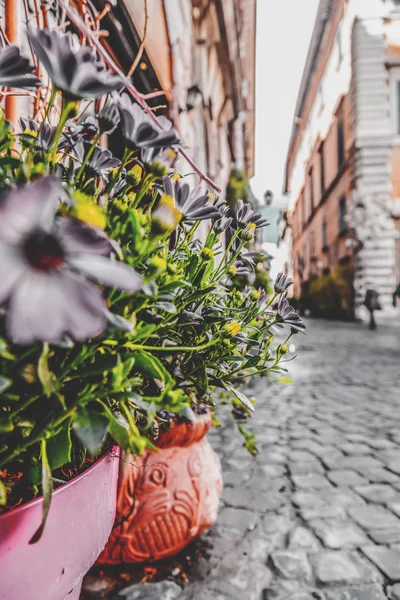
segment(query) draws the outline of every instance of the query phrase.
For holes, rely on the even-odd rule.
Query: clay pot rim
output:
[[[101,457],[97,460],[89,467],[77,475],[67,482],[55,489],[52,494],[52,497],[57,495],[75,485],[79,483],[82,478],[89,474],[98,466],[106,460],[112,457],[119,461],[120,450],[119,446],[115,445]],[[15,514],[19,512],[21,513],[26,510],[30,509],[34,505],[43,501],[43,495],[41,495],[28,501],[19,506],[9,510],[0,515],[0,521],[11,515],[15,516]]]

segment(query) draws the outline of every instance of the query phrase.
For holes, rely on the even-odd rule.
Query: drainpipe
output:
[[[19,45],[19,26],[20,22],[19,15],[19,8],[20,0],[5,0],[5,33],[10,43]],[[5,103],[5,109],[6,117],[13,123],[17,122],[19,115],[19,98],[15,96],[6,96]]]

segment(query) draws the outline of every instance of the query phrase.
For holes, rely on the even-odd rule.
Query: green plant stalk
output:
[[[221,270],[223,274],[223,272],[225,268],[224,263],[233,244],[240,232],[240,230],[237,230],[232,237],[225,251],[220,264],[211,280],[212,282],[217,280],[217,279],[221,277],[220,272]],[[240,252],[243,247],[244,244],[243,241],[239,251]],[[229,264],[229,260],[228,263],[226,264]]]
[[[75,179],[75,183],[78,183],[83,175],[85,167],[93,154],[98,143],[103,133],[99,132],[94,139],[86,155],[85,156],[81,166]]]
[[[141,201],[150,188],[155,179],[153,175],[149,174],[145,179],[141,186],[141,187],[135,198],[134,203],[133,201],[132,208],[134,209],[138,207]]]
[[[57,92],[57,90],[53,85],[52,88],[50,98],[48,103],[46,107],[44,117],[41,124],[40,125],[38,133],[40,135],[49,116],[52,107],[53,107]]]
[[[69,100],[64,103],[57,128],[55,133],[53,142],[49,152],[50,154],[50,163],[54,163],[57,155],[58,146],[64,127],[71,113],[72,109],[76,106],[77,102],[73,100]]]
[[[105,190],[105,195],[108,195],[111,191],[118,180],[121,173],[123,169],[130,159],[130,158],[133,153],[127,146],[124,151],[124,154],[120,165],[117,171],[113,177],[110,180]]]
[[[47,431],[51,431],[57,427],[67,419],[71,417],[77,409],[77,407],[73,407],[66,412],[63,416],[46,426],[35,436],[33,438],[27,439],[25,443],[18,446],[10,453],[3,458],[2,459],[2,464],[4,465],[10,462],[22,452],[28,448],[32,445],[41,441],[46,435]]]
[[[131,350],[157,351],[166,352],[183,352],[185,351],[190,352],[194,352],[203,350],[213,346],[220,341],[220,337],[209,342],[196,347],[180,346],[151,346],[139,345],[133,344],[129,346]]]

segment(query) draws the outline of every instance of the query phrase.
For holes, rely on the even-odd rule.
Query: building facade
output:
[[[249,178],[254,174],[254,120],[256,0],[121,0],[111,2],[107,0],[71,0],[70,4],[79,11],[88,26],[99,31],[100,39],[114,60],[124,72],[128,73],[140,49],[142,53],[132,76],[133,83],[139,92],[149,97],[147,101],[157,115],[163,114],[170,118],[181,135],[187,151],[201,170],[225,190],[231,168],[244,170]],[[23,44],[29,55],[25,34],[26,20],[32,25],[46,26],[49,19],[53,24],[62,17],[62,12],[55,4],[51,12],[44,9],[32,10],[24,0],[6,0],[0,16],[10,41]],[[16,122],[23,100],[12,97],[7,114]],[[184,175],[193,172],[190,166],[181,158],[177,167]],[[114,152],[118,154],[119,139],[117,131],[112,142]]]
[[[290,198],[280,242],[286,246],[289,254],[288,269],[295,277],[295,295],[306,301],[331,296],[324,305],[333,309],[332,302],[340,313],[350,316],[356,306],[363,302],[367,288],[377,289],[384,307],[391,302],[396,283],[400,278],[399,232],[400,200],[400,0],[321,0],[319,6],[299,93],[287,158],[284,189]]]

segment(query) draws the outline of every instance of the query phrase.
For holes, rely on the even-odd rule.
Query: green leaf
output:
[[[100,450],[107,434],[109,423],[108,419],[100,413],[94,412],[89,412],[86,408],[81,408],[74,418],[73,429],[79,440],[92,456],[96,455]]]
[[[260,361],[260,356],[257,355],[252,357],[243,365],[243,369],[246,369],[257,366]]]
[[[208,281],[211,275],[214,271],[214,259],[207,264],[207,265],[201,278],[200,285],[202,285]]]
[[[8,378],[1,376],[0,377],[0,394],[10,387],[12,383],[12,380]]]
[[[176,314],[177,310],[176,306],[171,302],[164,301],[160,301],[153,304],[152,307],[167,312],[171,314]]]
[[[57,391],[57,380],[55,376],[49,369],[48,362],[49,346],[46,342],[43,345],[43,350],[38,363],[38,376],[43,388],[43,390],[46,396],[49,397]]]
[[[33,544],[39,541],[43,532],[50,508],[53,488],[52,474],[51,471],[47,456],[46,440],[42,439],[41,442],[42,470],[42,479],[43,501],[43,507],[42,522],[28,543]]]
[[[130,339],[131,341],[135,341],[135,342],[141,339],[149,337],[154,330],[158,328],[156,324],[146,324],[135,331],[133,335]]]
[[[243,405],[250,411],[254,413],[255,411],[253,404],[250,401],[244,394],[235,388],[229,383],[226,383],[226,388],[230,390]]]
[[[192,283],[185,281],[181,280],[183,281],[173,281],[160,287],[160,293],[166,292],[169,291],[173,291],[180,288],[185,287],[192,287]]]
[[[5,506],[7,501],[7,497],[6,488],[5,484],[0,479],[0,506]]]
[[[58,469],[58,468],[71,461],[71,448],[70,423],[68,420],[63,426],[59,433],[47,440],[47,452],[50,466],[52,470]]]
[[[204,363],[202,363],[198,372],[198,375],[196,375],[196,381],[195,379],[197,389],[200,396],[201,397],[207,392],[208,386],[209,385],[208,381],[208,377]]]
[[[138,371],[143,373],[148,376],[166,382],[172,382],[172,379],[170,375],[158,358],[147,352],[143,351],[135,351],[132,355],[135,359],[135,366]]]
[[[116,418],[115,416],[108,415],[109,417],[108,431],[118,445],[124,450],[129,450],[131,447],[131,439],[129,429],[121,424]]]

